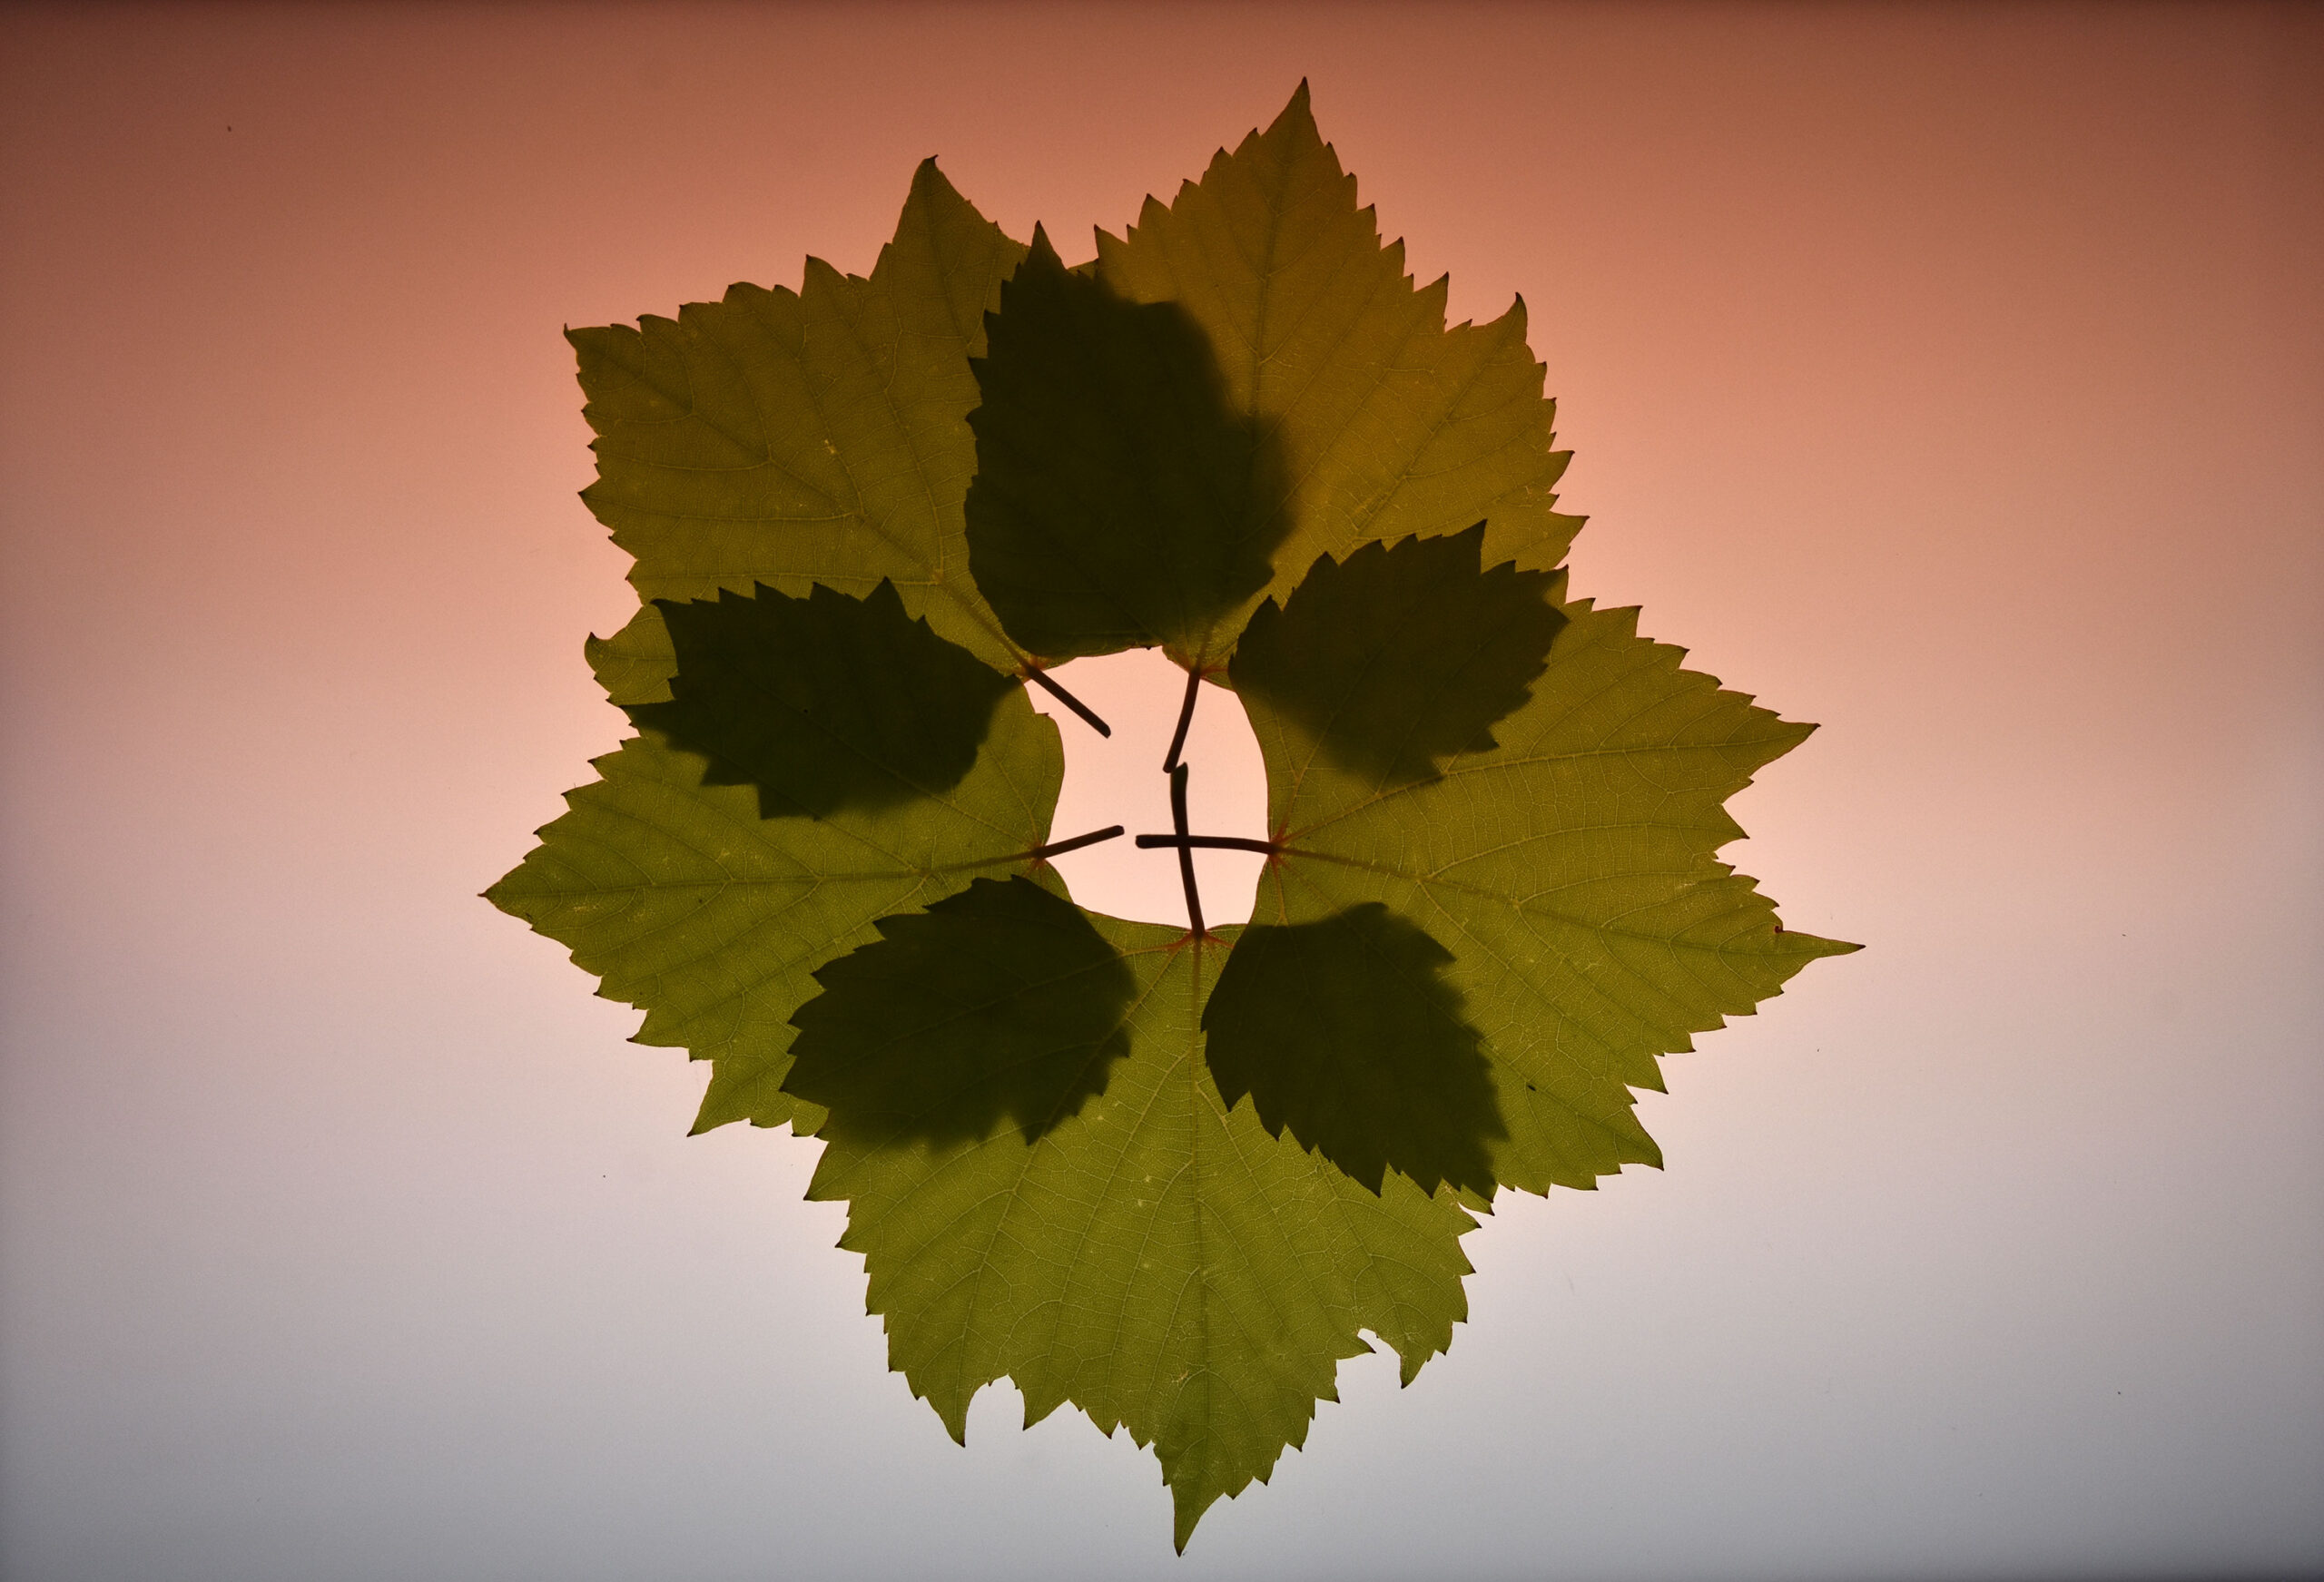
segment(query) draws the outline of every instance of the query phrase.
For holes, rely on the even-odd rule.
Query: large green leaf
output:
[[[1015,688],[994,708],[990,737],[973,769],[950,791],[891,808],[842,808],[825,819],[762,819],[752,787],[703,783],[708,762],[647,732],[596,762],[600,779],[566,795],[570,811],[540,831],[541,844],[486,898],[570,948],[576,964],[603,979],[599,993],[646,1011],[638,1043],[684,1046],[716,1064],[696,1130],[738,1119],[770,1126],[814,1111],[779,1088],[791,1063],[792,1014],[816,992],[813,969],[877,936],[875,920],[936,902],[980,877],[1031,870],[1022,855],[1045,842],[1063,768],[1056,729]]]
[[[1523,302],[1488,324],[1445,327],[1445,280],[1418,290],[1405,274],[1402,242],[1382,246],[1373,210],[1357,206],[1355,182],[1318,134],[1304,83],[1274,124],[1215,157],[1200,182],[1186,183],[1168,207],[1149,197],[1124,237],[1098,234],[1098,277],[1121,297],[1138,303],[1177,302],[1210,338],[1231,411],[1252,418],[1279,467],[1289,533],[1275,555],[1273,593],[1285,595],[1320,554],[1343,556],[1365,541],[1457,532],[1484,521],[1484,562],[1547,571],[1560,565],[1581,520],[1555,512],[1553,488],[1568,457],[1551,448],[1554,404],[1543,398],[1543,370],[1526,346]],[[1223,663],[1239,621],[1221,622],[1205,663]]]
[[[983,317],[1025,250],[980,216],[929,161],[917,170],[896,232],[868,279],[844,275],[811,257],[801,291],[737,283],[720,302],[685,305],[676,318],[572,330],[600,475],[583,497],[636,563],[630,575],[645,606],[614,639],[590,641],[590,660],[616,703],[661,702],[674,662],[655,599],[707,599],[763,583],[796,596],[818,583],[861,595],[888,579],[912,614],[1000,669],[1015,671],[1020,660],[968,577],[961,505],[976,462],[966,416],[980,398],[967,359],[983,349]]]
[[[871,1310],[886,1319],[891,1361],[961,1439],[970,1400],[986,1383],[1009,1376],[1023,1394],[1029,1422],[1071,1401],[1109,1433],[1118,1426],[1156,1449],[1173,1495],[1179,1548],[1210,1503],[1268,1476],[1284,1446],[1303,1444],[1315,1400],[1334,1400],[1337,1361],[1364,1351],[1366,1330],[1399,1352],[1407,1383],[1465,1314],[1459,1236],[1474,1223],[1448,1195],[1429,1196],[1393,1175],[1378,1195],[1222,1100],[1203,1060],[1200,1018],[1225,939],[1191,944],[1179,930],[1097,917],[1093,923],[1127,961],[1137,986],[1124,1011],[1130,1042],[1098,1096],[1031,1142],[1012,1126],[978,1141],[930,1141],[927,1117],[898,1117],[889,1133],[851,1125],[831,1138],[809,1195],[850,1203],[844,1246],[865,1255]],[[1039,978],[1020,985],[1029,996],[1058,991]]]
[[[1452,953],[1443,973],[1484,1042],[1506,1136],[1490,1142],[1498,1182],[1539,1193],[1553,1184],[1581,1187],[1630,1162],[1659,1163],[1659,1151],[1634,1118],[1632,1088],[1660,1088],[1657,1056],[1691,1048],[1690,1036],[1751,1011],[1809,960],[1857,947],[1782,929],[1770,901],[1714,854],[1742,832],[1721,806],[1760,767],[1802,742],[1814,727],[1790,723],[1679,664],[1683,651],[1639,638],[1634,610],[1600,611],[1573,603],[1527,703],[1493,727],[1500,746],[1452,759],[1436,780],[1384,786],[1367,767],[1334,764],[1302,720],[1272,711],[1261,687],[1246,698],[1268,769],[1272,838],[1286,850],[1267,870],[1254,922],[1306,924],[1375,900],[1401,914]]]
[[[1040,233],[989,321],[989,351],[974,363],[984,400],[969,419],[977,437],[979,469],[966,503],[970,562],[978,585],[1017,644],[1053,661],[1159,644],[1185,661],[1208,651],[1216,624],[1271,581],[1269,554],[1286,530],[1280,458],[1249,414],[1229,411],[1210,341],[1177,303],[1125,301],[1091,273],[1068,271]]]

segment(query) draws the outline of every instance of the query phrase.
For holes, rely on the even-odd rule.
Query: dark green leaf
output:
[[[785,1089],[832,1112],[820,1135],[870,1145],[921,1140],[943,1144],[981,1141],[1006,1117],[1028,1142],[1037,1139],[1105,1089],[1108,1069],[1129,1046],[1126,1022],[1136,984],[1129,968],[1076,905],[1020,877],[982,880],[922,911],[882,919],[880,939],[823,967],[815,975],[823,990],[793,1017],[799,1032]]]
[[[1376,1194],[1387,1168],[1400,1171],[1428,1193],[1443,1182],[1490,1199],[1494,1184],[1486,1145],[1505,1135],[1476,1033],[1462,1016],[1461,997],[1442,977],[1452,956],[1424,931],[1374,901],[1315,920],[1289,925],[1253,924],[1241,934],[1204,1013],[1208,1064],[1223,1096],[1231,1105],[1247,1094],[1270,1134],[1291,1134]]]
[[[860,601],[819,585],[802,599],[760,585],[753,597],[724,589],[714,602],[658,602],[677,656],[672,702],[627,706],[633,720],[710,761],[704,783],[755,785],[763,817],[825,817],[845,806],[886,807],[950,790],[967,774],[988,732],[993,705],[1019,683],[908,616],[893,585],[884,581]]]
[[[1254,613],[1230,669],[1236,690],[1247,698],[1261,697],[1287,727],[1302,730],[1323,758],[1387,787],[1435,779],[1443,759],[1493,748],[1492,723],[1521,706],[1565,618],[1547,596],[1552,577],[1505,565],[1483,571],[1478,562],[1485,530],[1481,524],[1456,536],[1363,545],[1341,562],[1321,556],[1280,610],[1271,599]]]
[[[1270,581],[1270,553],[1289,528],[1279,452],[1248,414],[1231,413],[1208,339],[1177,303],[1125,301],[1092,274],[1067,270],[1040,232],[988,321],[988,352],[974,363],[983,403],[970,415],[980,469],[965,502],[970,562],[976,583],[1016,644],[1049,661],[1160,644],[1188,663],[1203,657],[1216,623]]]

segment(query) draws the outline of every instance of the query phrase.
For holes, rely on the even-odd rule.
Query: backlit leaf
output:
[[[1585,1185],[1629,1163],[1659,1164],[1659,1153],[1634,1118],[1632,1088],[1660,1089],[1657,1056],[1691,1048],[1691,1037],[1751,1010],[1811,959],[1856,948],[1781,929],[1771,902],[1714,854],[1743,833],[1721,806],[1758,768],[1802,742],[1813,727],[1788,723],[1679,664],[1681,651],[1639,638],[1634,610],[1599,611],[1573,603],[1526,704],[1493,727],[1499,746],[1452,759],[1436,780],[1384,787],[1369,769],[1339,767],[1314,751],[1306,727],[1273,711],[1261,692],[1246,699],[1268,767],[1272,838],[1289,850],[1268,867],[1254,920],[1297,925],[1380,901],[1452,952],[1443,974],[1482,1040],[1506,1135],[1489,1145],[1498,1182],[1531,1191]]]
[[[876,937],[877,919],[929,905],[967,887],[973,878],[1029,871],[1032,863],[1014,860],[1046,840],[1063,767],[1055,726],[1015,691],[993,710],[990,735],[973,770],[950,791],[892,808],[845,808],[822,820],[761,818],[753,789],[703,783],[708,761],[646,733],[596,762],[600,779],[568,794],[569,811],[540,831],[540,845],[486,898],[570,948],[575,963],[603,980],[599,993],[646,1011],[636,1042],[684,1047],[716,1065],[696,1130],[743,1118],[771,1127],[812,1109],[779,1089],[791,1063],[792,1014],[815,993],[814,969]]]
[[[887,1142],[920,1136],[940,1145],[981,1141],[1005,1118],[1029,1143],[1071,1116],[1105,1087],[1109,1066],[1128,1049],[1128,1015],[1136,983],[1130,970],[1078,906],[1021,877],[1002,881],[981,879],[921,911],[881,919],[879,939],[830,963],[815,974],[823,991],[793,1016],[799,1033],[786,1089],[830,1111],[822,1135]]]
[[[1179,1548],[1209,1504],[1269,1475],[1284,1447],[1303,1444],[1316,1400],[1334,1400],[1336,1362],[1368,1350],[1358,1331],[1370,1331],[1399,1353],[1407,1383],[1465,1314],[1460,1237],[1473,1223],[1457,1204],[1391,1176],[1379,1195],[1222,1100],[1205,1066],[1200,1020],[1223,941],[1191,947],[1177,929],[1093,919],[1136,978],[1125,1015],[1129,1046],[1096,1098],[1031,1142],[1009,1126],[981,1143],[934,1141],[905,1121],[890,1136],[848,1133],[832,1137],[809,1194],[850,1204],[844,1246],[866,1256],[870,1307],[886,1321],[891,1361],[960,1439],[974,1393],[1005,1375],[1024,1393],[1029,1423],[1067,1403],[1156,1449],[1173,1495]]]
[[[714,602],[659,602],[678,660],[671,702],[629,706],[634,722],[659,730],[673,745],[709,758],[706,783],[755,785],[763,818],[796,814],[822,818],[848,806],[885,807],[948,791],[968,773],[985,737],[993,706],[1018,683],[906,615],[892,585],[885,581],[862,599],[819,585],[796,600],[763,585],[752,598],[724,589]]]
[[[1206,1010],[1208,1065],[1222,1095],[1231,1105],[1249,1094],[1259,1119],[1273,1135],[1290,1134],[1375,1193],[1391,1166],[1432,1193],[1442,1181],[1490,1199],[1494,1187],[1486,1145],[1504,1134],[1477,1034],[1462,1016],[1460,996],[1442,979],[1450,954],[1415,925],[1374,900],[1314,920],[1282,925],[1255,922],[1241,933]]]
[[[616,703],[661,702],[675,662],[655,601],[714,599],[722,588],[746,594],[760,583],[802,596],[816,583],[862,596],[885,579],[895,585],[908,612],[1000,670],[1016,670],[1019,659],[967,576],[961,506],[976,460],[966,416],[980,398],[967,359],[983,349],[984,315],[1025,250],[980,216],[929,161],[917,170],[896,231],[869,278],[850,277],[810,258],[802,290],[735,284],[720,302],[687,304],[675,318],[567,332],[577,354],[600,475],[583,497],[636,563],[629,575],[645,605],[614,639],[590,641],[590,660]]]
[[[1015,642],[1050,660],[1159,644],[1182,657],[1207,651],[1216,624],[1271,581],[1269,554],[1287,530],[1278,449],[1249,414],[1229,410],[1210,341],[1178,304],[1127,302],[1093,274],[1068,272],[1039,235],[989,321],[990,349],[974,366],[984,400],[969,419],[977,437],[979,471],[967,497],[968,536],[973,576]]]
[[[1565,616],[1549,599],[1550,574],[1478,565],[1482,525],[1452,536],[1364,545],[1341,562],[1321,556],[1280,610],[1272,599],[1255,612],[1229,673],[1246,699],[1261,698],[1286,730],[1298,729],[1324,759],[1388,787],[1433,779],[1446,757],[1493,748],[1492,723],[1522,705]]]
[[[1553,488],[1568,457],[1551,448],[1554,405],[1543,398],[1543,368],[1526,346],[1523,303],[1487,324],[1445,327],[1445,280],[1416,290],[1405,271],[1402,241],[1382,245],[1373,210],[1358,207],[1354,182],[1317,132],[1304,84],[1275,123],[1214,158],[1200,182],[1185,183],[1168,206],[1150,198],[1123,237],[1098,234],[1098,277],[1120,296],[1135,302],[1177,302],[1212,339],[1230,411],[1249,416],[1275,446],[1290,531],[1274,556],[1278,603],[1322,554],[1344,556],[1365,541],[1453,533],[1485,521],[1484,562],[1546,571],[1560,565],[1581,520],[1555,512]],[[1205,663],[1225,662],[1236,623],[1223,623]]]
[[[587,653],[604,685],[640,726],[489,896],[646,1014],[637,1041],[684,1046],[714,1066],[695,1129],[743,1119],[820,1138],[812,1196],[841,1201],[897,1367],[958,1438],[979,1389],[1013,1379],[1033,1420],[1069,1403],[1156,1449],[1182,1548],[1206,1508],[1269,1476],[1370,1334],[1399,1352],[1407,1383],[1463,1317],[1462,1236],[1499,1187],[1579,1186],[1659,1154],[1632,1112],[1666,1055],[1775,993],[1810,959],[1856,948],[1783,929],[1769,901],[1717,857],[1739,833],[1723,802],[1807,734],[1637,635],[1634,613],[1567,601],[1561,564],[1579,520],[1555,512],[1551,415],[1520,304],[1490,324],[1445,326],[1443,280],[1416,290],[1311,118],[1304,84],[1285,111],[1077,268],[1002,236],[926,163],[869,279],[810,260],[800,291],[742,285],[669,318],[573,332],[600,473],[586,498],[635,562],[639,615]],[[1265,757],[1271,838],[1253,922],[1207,932],[1096,917],[1073,904],[1047,860],[1062,763],[1058,732],[1014,683],[1045,661],[1148,645],[1238,690]],[[1189,830],[1182,801],[1154,859],[1181,867],[1194,914],[1194,849],[1254,842]]]

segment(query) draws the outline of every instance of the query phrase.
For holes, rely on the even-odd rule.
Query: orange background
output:
[[[14,1579],[722,1578],[754,1576],[1645,1577],[2260,1573],[2324,1567],[2324,29],[2312,8],[1714,7],[15,9],[0,15],[0,1570]],[[891,1373],[833,1206],[798,1202],[813,1147],[738,1129],[684,1139],[702,1078],[522,927],[474,899],[623,730],[579,659],[631,607],[619,555],[574,498],[590,468],[562,327],[668,310],[740,278],[795,283],[803,252],[867,270],[923,154],[1015,236],[1118,226],[1279,105],[1304,74],[1325,134],[1462,318],[1525,297],[1573,462],[1576,592],[1627,604],[1711,673],[1825,731],[1738,800],[1741,860],[1801,928],[1867,943],[1668,1067],[1671,1094],[1641,1104],[1669,1167],[1506,1208],[1472,1239],[1473,1321],[1403,1394],[1384,1358],[1360,1359],[1272,1486],[1216,1509],[1177,1562],[1151,1459],[1066,1414],[1019,1435],[1006,1388],[980,1400],[964,1453]]]

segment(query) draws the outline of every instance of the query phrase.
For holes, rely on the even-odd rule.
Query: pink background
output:
[[[2324,24],[2314,8],[1701,8],[15,9],[0,15],[0,1571],[17,1582],[832,1577],[1642,1577],[2258,1574],[2324,1568]],[[623,731],[579,658],[631,605],[619,555],[574,498],[590,467],[561,328],[666,310],[741,278],[795,283],[805,251],[867,270],[923,154],[1010,232],[1086,240],[1275,112],[1305,74],[1324,128],[1424,277],[1450,270],[1456,318],[1526,299],[1573,462],[1574,584],[1821,733],[1740,798],[1741,849],[1794,926],[1867,943],[1668,1068],[1671,1093],[1641,1105],[1670,1167],[1507,1208],[1472,1239],[1473,1320],[1408,1392],[1366,1357],[1269,1487],[1215,1510],[1177,1562],[1152,1459],[1066,1413],[1021,1434],[1005,1388],[980,1401],[963,1452],[884,1364],[836,1207],[799,1202],[813,1146],[740,1129],[684,1138],[704,1072],[656,1049],[549,944],[475,899]]]

